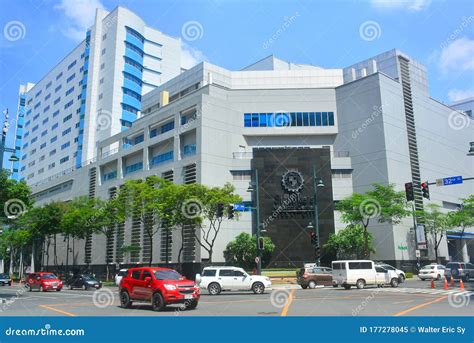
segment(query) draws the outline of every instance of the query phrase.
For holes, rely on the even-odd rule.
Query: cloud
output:
[[[97,8],[104,9],[104,6],[100,0],[62,0],[55,8],[63,13],[68,24],[63,27],[61,31],[66,36],[77,41],[82,41],[85,37],[86,30],[93,25]]]
[[[418,11],[422,10],[426,8],[431,4],[431,0],[371,0],[372,6],[377,8],[384,9],[407,9],[411,11]]]
[[[194,66],[203,61],[207,61],[207,58],[202,51],[198,50],[183,42],[182,45],[181,63],[181,67],[185,69],[188,69]]]
[[[457,89],[453,89],[448,92],[448,96],[449,100],[453,102],[463,100],[467,98],[469,98],[474,97],[474,89],[462,90]]]
[[[474,41],[467,38],[460,38],[453,41],[442,49],[440,55],[439,62],[439,66],[442,72],[446,73],[450,71],[474,71]]]

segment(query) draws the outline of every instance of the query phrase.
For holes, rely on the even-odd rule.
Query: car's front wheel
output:
[[[316,282],[312,280],[311,280],[308,285],[310,289],[315,289],[316,287]]]
[[[209,283],[208,290],[211,295],[217,295],[221,293],[221,288],[219,284],[214,282],[210,284]]]
[[[120,295],[120,299],[121,307],[124,308],[129,308],[132,306],[132,302],[129,295],[127,291],[121,291]]]
[[[391,287],[395,288],[398,287],[399,281],[397,278],[392,278],[391,282],[390,283]]]
[[[356,286],[359,289],[363,289],[365,286],[365,281],[363,279],[359,279],[358,281],[357,279]]]
[[[263,294],[265,289],[263,283],[259,282],[255,282],[252,286],[252,291],[256,294]]]
[[[302,289],[307,289],[308,285],[301,285]]]
[[[166,306],[166,304],[163,297],[160,293],[155,293],[152,298],[152,307],[154,311],[162,311]]]
[[[464,278],[465,283],[466,282],[469,282],[470,281],[470,277],[468,273]]]
[[[399,283],[404,283],[405,282],[405,278],[401,273],[399,276]]]
[[[190,301],[186,303],[185,302],[185,307],[187,310],[191,310],[196,309],[198,305],[198,301],[196,300],[192,300]]]

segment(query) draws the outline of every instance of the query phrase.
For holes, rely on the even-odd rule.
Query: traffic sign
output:
[[[463,183],[463,179],[462,176],[451,176],[453,177],[448,177],[436,180],[436,185],[439,186],[444,186],[457,184],[461,184]]]
[[[241,212],[245,211],[245,204],[241,203],[237,204],[234,204],[234,210],[237,211]]]
[[[258,264],[260,260],[260,257],[256,256],[258,257],[255,257],[255,263],[257,263]]]
[[[420,250],[417,249],[416,252],[416,256],[417,258],[421,257],[421,253]]]

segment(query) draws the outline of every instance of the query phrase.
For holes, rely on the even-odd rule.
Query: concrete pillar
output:
[[[463,262],[469,262],[469,258],[467,246],[467,240],[465,239],[461,239],[460,242],[461,257]]]
[[[2,259],[0,259],[0,274],[3,273],[4,273],[4,260]]]

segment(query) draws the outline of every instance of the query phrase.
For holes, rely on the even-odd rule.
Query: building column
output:
[[[0,259],[0,274],[3,273],[4,273],[4,260],[2,259]]]
[[[120,156],[117,160],[117,179],[123,179],[123,158],[121,157]]]
[[[465,239],[460,239],[460,243],[461,257],[463,262],[469,262],[469,257],[467,247],[467,240]]]
[[[143,149],[143,170],[147,171],[147,170],[151,169],[149,167],[149,150],[148,146],[145,146]]]

